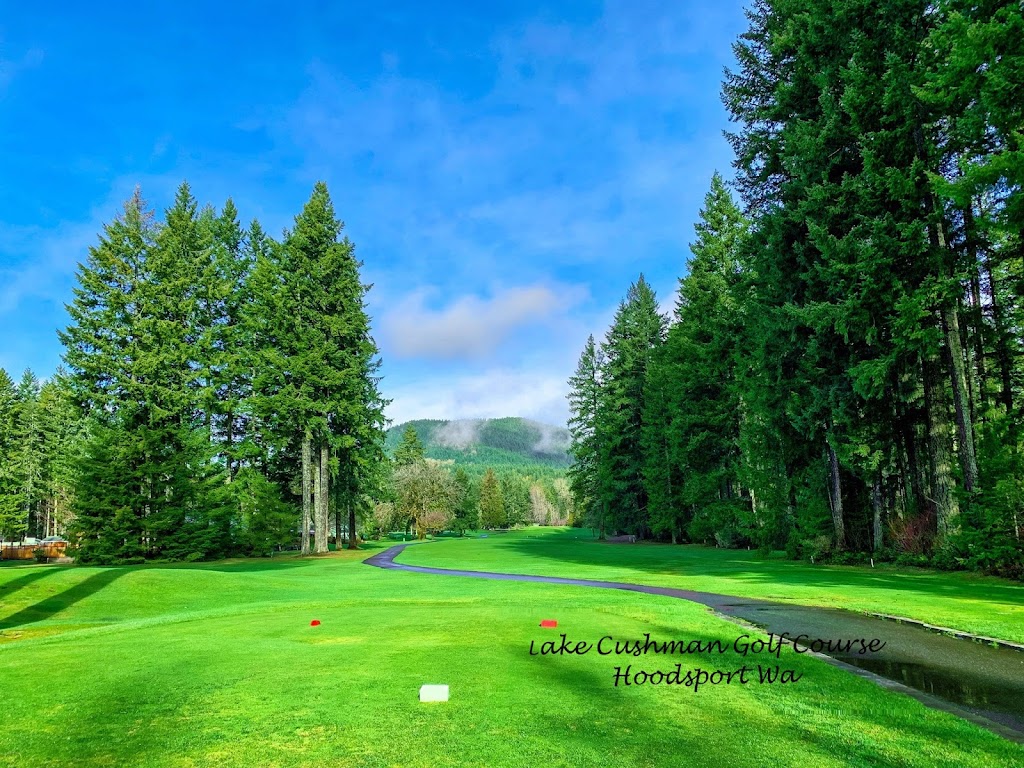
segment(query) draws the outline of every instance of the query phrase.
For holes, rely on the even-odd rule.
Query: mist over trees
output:
[[[632,287],[603,343],[587,342],[572,380],[573,490],[593,526],[672,540],[787,550],[791,556],[854,562],[867,555],[1024,576],[1024,467],[1021,463],[1024,221],[1021,77],[1024,73],[1024,25],[1018,3],[797,4],[759,0],[748,13],[749,27],[735,45],[738,65],[726,74],[722,96],[736,127],[727,134],[735,152],[737,204],[718,175],[711,181],[670,326],[662,336],[643,278]]]

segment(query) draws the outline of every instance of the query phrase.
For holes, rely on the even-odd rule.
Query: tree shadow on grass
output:
[[[188,563],[180,562],[176,563],[156,564],[149,567],[176,569],[203,570],[230,573],[262,572],[293,568],[301,568],[325,562],[358,562],[384,550],[397,543],[392,541],[382,542],[368,541],[363,543],[355,550],[344,549],[340,551],[334,550],[328,553],[314,554],[303,556],[295,552],[288,552],[272,557],[256,557],[234,558],[225,560]]]
[[[0,621],[0,630],[10,629],[46,620],[108,586],[130,570],[123,568],[109,568],[94,574],[71,587],[23,609]]]
[[[178,570],[199,570],[229,573],[243,573],[273,571],[305,567],[317,562],[316,558],[256,558],[233,561],[226,561],[155,564],[149,567],[154,568]]]
[[[915,592],[940,598],[961,598],[998,604],[1024,605],[1024,586],[993,580],[978,580],[945,573],[911,569],[885,570],[854,566],[810,566],[800,563],[767,559],[748,552],[673,546],[653,543],[637,547],[593,541],[568,541],[560,538],[548,540],[537,538],[511,538],[500,541],[495,546],[528,558],[583,565],[627,569],[654,574],[729,578],[739,584],[765,587],[773,584],[846,589],[862,587],[897,592]],[[580,578],[602,578],[597,576],[580,574]],[[559,576],[570,576],[575,574],[552,573]]]
[[[44,568],[40,567],[31,570],[27,573],[0,585],[0,603],[9,599],[14,593],[55,572],[56,568]]]

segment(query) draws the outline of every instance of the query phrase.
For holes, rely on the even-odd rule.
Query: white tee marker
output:
[[[449,700],[449,685],[424,685],[420,687],[419,698],[420,702],[444,702]]]

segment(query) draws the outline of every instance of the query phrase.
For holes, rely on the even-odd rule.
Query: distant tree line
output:
[[[62,332],[65,367],[41,388],[29,372],[17,388],[0,375],[0,525],[5,538],[66,530],[82,562],[140,562],[147,559],[189,560],[238,554],[262,554],[297,541],[303,551],[327,552],[331,520],[338,540],[344,527],[353,546],[356,514],[370,514],[369,494],[378,486],[384,439],[383,400],[378,391],[378,351],[371,336],[355,252],[335,215],[326,186],[319,182],[293,227],[275,241],[254,221],[244,229],[230,199],[221,211],[199,207],[186,183],[159,222],[137,191],[79,266],[68,328]]]
[[[57,380],[42,383],[27,369],[16,385],[5,370],[0,367],[0,540],[17,540],[29,534],[39,538],[62,534],[73,515],[73,455],[81,437],[82,424],[64,382]]]
[[[667,539],[786,550],[793,556],[848,563],[870,556],[1024,576],[1024,466],[1022,460],[1024,413],[1024,147],[1024,23],[1019,2],[963,3],[784,2],[757,0],[748,13],[749,27],[734,46],[739,65],[726,75],[722,97],[737,126],[728,136],[735,151],[740,208],[716,174],[710,187],[671,321],[659,317],[654,294],[642,278],[632,286],[603,342],[588,341],[571,382],[574,493],[593,525]]]
[[[562,474],[530,475],[517,466],[497,472],[490,466],[481,472],[469,472],[466,467],[449,461],[428,458],[415,428],[410,424],[404,431],[388,466],[390,477],[376,503],[372,528],[377,535],[400,531],[414,531],[420,539],[430,533],[449,531],[463,533],[468,530],[506,528],[533,524],[544,525],[565,525],[574,522],[575,507],[568,483]],[[469,469],[479,469],[473,464]]]

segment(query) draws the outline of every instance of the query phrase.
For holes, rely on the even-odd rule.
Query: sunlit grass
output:
[[[613,687],[614,667],[630,663],[651,670],[698,666],[729,671],[745,663],[777,663],[765,656],[745,660],[735,654],[693,657],[529,656],[530,642],[560,637],[595,642],[603,636],[734,640],[745,631],[690,603],[663,597],[540,584],[508,583],[380,570],[358,563],[365,551],[328,557],[121,568],[7,568],[0,571],[0,624],[8,641],[0,646],[0,679],[3,689],[0,765],[23,766],[733,766],[794,765],[1007,766],[1024,763],[1024,748],[808,657],[784,652],[780,663],[804,675],[795,685],[711,685],[696,692],[684,687]],[[443,558],[445,552],[497,552],[497,541],[483,540],[411,546],[404,558]],[[425,683],[448,683],[452,699],[446,704],[419,704],[418,687]],[[542,618],[558,619],[558,630],[538,628]]]
[[[535,528],[469,540],[444,540],[420,549],[407,549],[398,560],[409,564],[609,580],[674,587],[693,590],[903,616],[980,635],[1024,643],[1024,584],[975,574],[942,572],[918,568],[810,565],[774,557],[766,558],[753,551],[648,543],[625,544],[595,541],[589,530]]]

